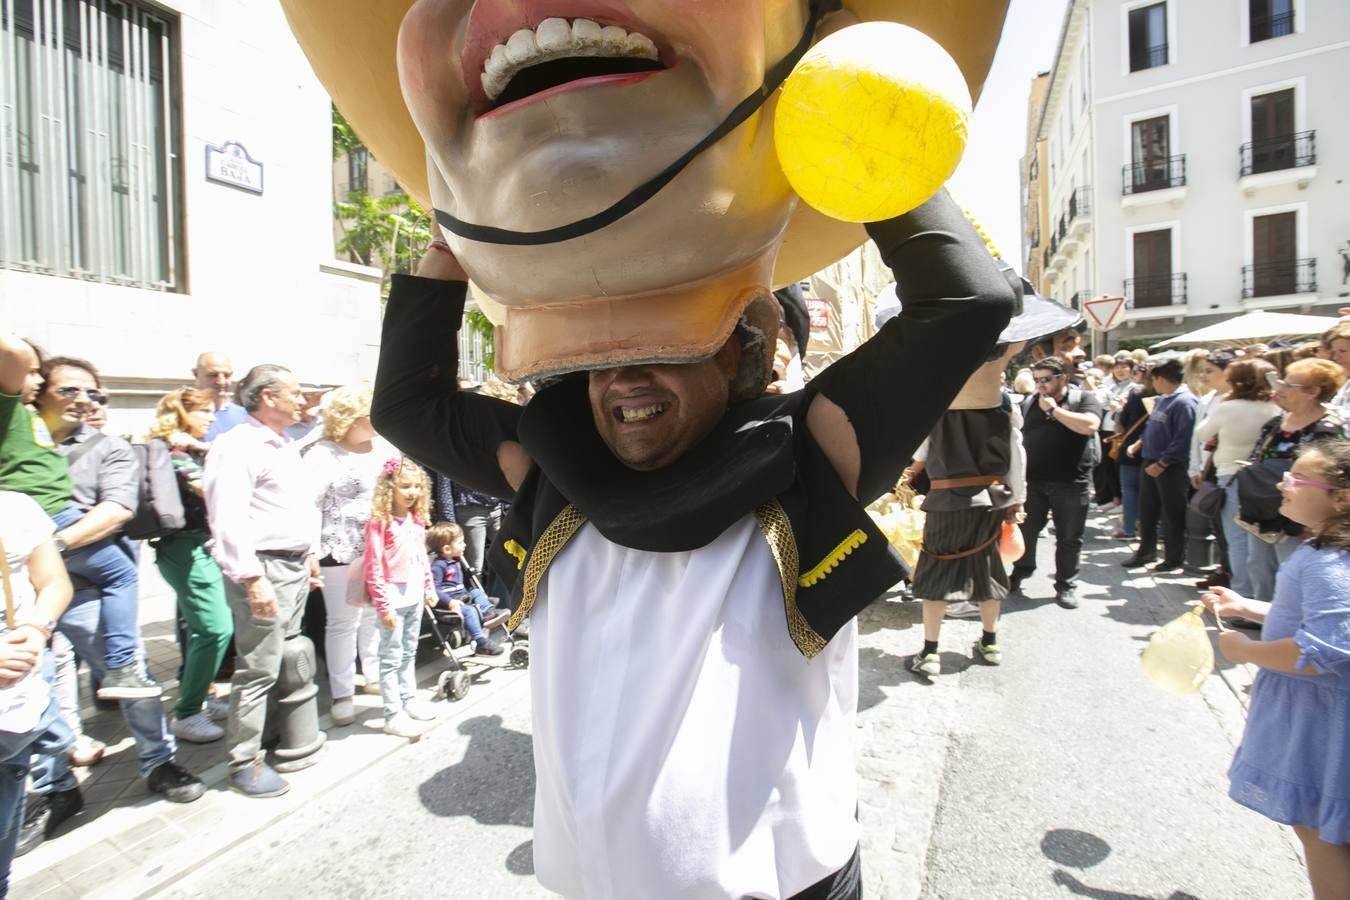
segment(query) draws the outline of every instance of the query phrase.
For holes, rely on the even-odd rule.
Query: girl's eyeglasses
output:
[[[1327,490],[1339,490],[1338,486],[1326,483],[1301,478],[1296,476],[1291,472],[1285,472],[1282,477],[1280,483],[1280,487],[1286,489],[1291,489],[1297,487],[1310,487]]]

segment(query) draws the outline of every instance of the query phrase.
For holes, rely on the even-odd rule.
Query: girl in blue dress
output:
[[[1303,844],[1315,900],[1342,900],[1350,896],[1350,443],[1323,442],[1305,447],[1283,480],[1281,514],[1306,527],[1311,537],[1279,568],[1273,602],[1264,604],[1219,587],[1204,596],[1208,606],[1221,616],[1237,616],[1265,623],[1259,641],[1235,630],[1219,635],[1219,650],[1233,663],[1253,663],[1260,668],[1252,690],[1247,727],[1230,769],[1230,795],[1235,801],[1294,829]]]

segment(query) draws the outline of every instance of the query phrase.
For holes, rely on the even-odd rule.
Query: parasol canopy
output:
[[[1160,342],[1154,347],[1197,345],[1242,346],[1247,344],[1285,339],[1304,338],[1319,335],[1336,325],[1339,320],[1335,317],[1259,311],[1249,313]]]

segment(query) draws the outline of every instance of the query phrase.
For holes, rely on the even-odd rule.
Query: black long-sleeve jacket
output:
[[[734,404],[709,436],[679,460],[655,472],[637,472],[622,465],[602,442],[591,417],[584,372],[541,390],[525,408],[457,389],[457,340],[467,285],[395,275],[385,318],[372,415],[376,429],[417,461],[476,490],[513,501],[488,562],[515,588],[517,620],[527,614],[548,564],[587,521],[615,544],[658,552],[686,551],[704,546],[745,515],[755,515],[780,571],[789,635],[803,653],[813,657],[847,621],[906,574],[904,565],[863,508],[890,488],[973,369],[985,361],[1020,300],[1018,290],[1000,273],[981,239],[944,191],[908,215],[867,227],[895,275],[904,310],[862,346],[818,375],[804,390]],[[857,499],[850,494],[806,427],[807,410],[818,393],[842,408],[856,433],[861,463]],[[519,490],[511,490],[497,463],[497,448],[505,440],[520,441],[533,463]]]

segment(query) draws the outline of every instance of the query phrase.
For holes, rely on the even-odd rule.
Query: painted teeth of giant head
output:
[[[585,57],[637,58],[658,61],[658,53],[654,41],[639,33],[631,33],[619,26],[602,26],[595,21],[579,18],[572,21],[555,17],[546,19],[533,29],[519,29],[505,43],[495,46],[485,64],[481,77],[483,87],[489,99],[495,101],[517,73],[530,66],[562,58]]]
[[[644,420],[652,417],[664,409],[664,404],[658,404],[639,408],[621,408],[622,417],[625,422],[632,422]]]

